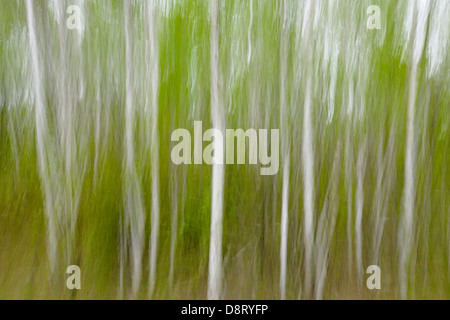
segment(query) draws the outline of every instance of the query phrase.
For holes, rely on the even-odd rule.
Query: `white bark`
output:
[[[152,181],[152,194],[151,217],[150,261],[149,288],[149,296],[151,297],[154,290],[156,278],[156,269],[158,246],[160,215],[160,205],[159,201],[160,196],[159,177],[159,145],[158,124],[159,104],[158,106],[159,88],[159,52],[158,41],[155,19],[155,5],[154,1],[150,0],[147,5],[150,51],[150,61],[149,65],[151,69],[151,87],[152,133],[151,137]]]
[[[287,33],[285,20],[286,18],[286,1],[283,0],[282,5],[282,24],[280,50],[281,67],[280,110],[280,127],[282,131],[282,154],[285,158],[283,162],[283,177],[281,219],[281,232],[280,255],[280,296],[282,300],[286,299],[286,280],[287,258],[288,223],[289,186],[290,166],[290,158],[287,122],[288,117],[287,110],[287,89],[286,91],[287,63],[286,41]]]
[[[54,203],[51,180],[51,175],[49,169],[49,161],[46,149],[46,142],[48,135],[48,131],[45,110],[40,65],[40,61],[36,35],[36,25],[32,0],[26,0],[27,20],[29,35],[29,41],[31,53],[33,81],[35,100],[35,119],[36,141],[36,150],[38,161],[38,167],[41,178],[41,182],[43,186],[43,192],[45,211],[47,219],[47,248],[50,262],[51,274],[55,272],[57,261],[58,242],[57,235],[57,212],[54,207]]]
[[[361,285],[363,278],[363,264],[362,251],[363,243],[362,222],[364,202],[364,190],[363,188],[365,172],[366,160],[366,139],[361,143],[358,155],[357,168],[357,184],[356,195],[355,226],[356,248],[357,273],[358,277],[358,285]]]
[[[223,211],[224,185],[225,168],[223,164],[214,163],[212,166],[212,195],[211,218],[208,281],[208,291],[207,295],[209,300],[216,300],[221,298],[222,266],[222,243]],[[220,130],[224,132],[225,125],[224,116],[224,111],[222,107],[219,88],[219,79],[220,75],[219,56],[219,4],[218,0],[211,0],[210,4],[211,24],[210,44],[211,56],[211,115],[212,127]],[[223,144],[214,151],[224,156]]]
[[[399,243],[400,263],[399,267],[400,293],[402,299],[406,299],[408,288],[408,268],[414,234],[414,207],[416,187],[415,176],[415,141],[414,137],[415,133],[415,110],[417,94],[417,68],[420,61],[425,40],[426,30],[426,26],[428,18],[429,2],[426,0],[417,0],[414,5],[414,20],[412,26],[413,30],[410,41],[411,45],[411,55],[408,103],[405,160],[405,178],[403,194],[403,211],[401,225],[399,232]]]
[[[307,65],[305,69],[307,79],[306,82],[304,107],[303,112],[302,152],[302,161],[304,192],[304,228],[303,232],[304,236],[305,254],[305,284],[304,293],[307,298],[311,294],[313,262],[312,258],[312,254],[314,243],[314,160],[312,114],[312,71]],[[311,1],[307,1],[304,17],[302,33],[305,59],[309,64],[312,58],[310,40],[313,29],[313,18],[315,10],[315,4]]]
[[[142,259],[144,247],[144,240],[145,220],[144,211],[141,194],[142,194],[140,183],[136,172],[134,148],[134,136],[133,131],[135,120],[134,93],[132,79],[132,62],[131,39],[130,16],[130,1],[124,1],[125,36],[126,48],[126,94],[125,117],[125,137],[124,142],[125,156],[125,200],[126,212],[131,230],[131,248],[132,270],[132,298],[135,297],[139,289],[142,273]]]

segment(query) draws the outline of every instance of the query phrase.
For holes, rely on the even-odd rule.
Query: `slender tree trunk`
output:
[[[281,73],[280,108],[280,127],[282,131],[282,156],[284,157],[283,166],[282,198],[281,219],[281,233],[280,256],[280,296],[282,300],[286,299],[286,280],[287,258],[288,221],[289,186],[290,166],[290,158],[288,132],[287,125],[288,125],[287,102],[286,104],[287,98],[286,80],[287,74],[287,56],[286,39],[287,35],[286,24],[286,0],[282,0],[281,24],[282,22],[280,50],[281,68],[280,75]]]
[[[312,116],[312,69],[306,65],[305,71],[307,79],[306,82],[304,107],[303,112],[302,154],[304,194],[304,234],[305,256],[305,285],[304,294],[307,298],[311,295],[313,262],[312,254],[314,243],[314,160]],[[304,49],[304,61],[309,64],[312,60],[311,45],[310,41],[311,37],[313,22],[312,18],[315,11],[315,5],[312,1],[308,1],[304,17],[303,43]]]
[[[363,260],[362,256],[363,238],[362,224],[364,201],[364,188],[363,190],[365,172],[366,160],[366,139],[361,143],[358,154],[357,169],[357,182],[356,195],[355,226],[356,248],[357,273],[358,275],[358,286],[362,284],[363,272]]]
[[[160,208],[159,165],[159,143],[158,124],[159,106],[158,102],[159,94],[159,53],[158,40],[155,19],[155,4],[153,0],[149,0],[147,4],[148,8],[148,26],[149,30],[151,81],[151,87],[152,133],[151,137],[152,181],[152,194],[151,217],[150,261],[149,288],[149,296],[152,297],[156,279],[156,269],[158,246],[160,218]]]
[[[351,129],[352,127],[350,119],[347,119],[346,138],[346,149],[345,174],[346,184],[347,206],[347,244],[348,270],[349,278],[353,276],[353,215],[353,145],[351,139]]]
[[[417,80],[418,65],[421,59],[425,36],[426,28],[425,28],[428,17],[428,1],[416,1],[414,4],[414,15],[410,40],[411,48],[411,55],[408,103],[407,116],[406,148],[405,153],[405,178],[403,194],[403,212],[399,234],[399,249],[400,257],[399,266],[400,294],[402,299],[407,299],[408,283],[408,268],[414,236],[414,208],[416,188],[415,165],[415,143],[414,139],[415,133],[415,111],[417,95]]]
[[[134,92],[132,80],[132,62],[131,39],[130,14],[130,1],[124,1],[125,36],[126,48],[126,95],[125,118],[125,137],[124,142],[125,156],[125,197],[126,211],[131,231],[131,244],[132,250],[131,254],[132,264],[132,298],[135,298],[140,286],[142,271],[142,259],[144,247],[144,240],[145,220],[140,182],[138,178],[135,164],[134,141],[134,137],[133,130],[135,121]]]
[[[208,286],[208,299],[213,300],[221,299],[222,277],[222,240],[223,218],[224,179],[225,175],[225,168],[223,164],[214,163],[212,166],[212,198],[210,238],[209,261]],[[221,101],[219,80],[220,76],[219,53],[219,0],[211,0],[210,4],[211,24],[211,34],[210,38],[211,54],[211,115],[212,127],[220,130],[223,134],[225,126],[224,116],[225,116]],[[224,145],[222,144],[215,151],[223,157],[224,153]]]
[[[41,178],[41,182],[43,186],[43,194],[46,217],[47,217],[47,247],[50,263],[51,273],[54,274],[57,264],[58,241],[57,236],[57,212],[53,205],[54,201],[51,180],[51,175],[49,169],[49,161],[45,146],[48,135],[48,131],[44,101],[44,95],[42,85],[39,53],[36,34],[36,26],[33,5],[33,1],[26,0],[27,20],[29,35],[29,41],[31,52],[33,82],[35,98],[35,119],[36,141],[36,150],[38,161],[38,167]]]

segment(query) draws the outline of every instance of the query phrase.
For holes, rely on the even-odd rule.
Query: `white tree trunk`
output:
[[[305,256],[305,286],[304,293],[307,298],[311,294],[312,280],[313,263],[312,254],[314,243],[314,160],[312,114],[312,70],[307,65],[305,69],[307,78],[306,83],[303,116],[302,148],[302,152],[304,195],[304,234]],[[303,23],[304,27],[302,31],[304,52],[304,61],[310,62],[310,58],[312,59],[310,38],[313,28],[313,19],[315,8],[315,4],[311,1],[307,1]]]
[[[358,154],[357,169],[357,183],[356,194],[355,227],[356,247],[357,269],[358,281],[358,285],[362,285],[363,269],[362,248],[363,244],[362,223],[364,200],[364,191],[363,186],[365,173],[366,157],[366,139],[361,144]]]
[[[134,92],[132,80],[132,62],[131,39],[130,14],[130,1],[124,1],[125,36],[126,48],[126,95],[125,118],[125,137],[124,141],[125,159],[125,208],[131,230],[131,249],[132,271],[132,298],[135,297],[139,289],[142,273],[142,259],[144,247],[144,241],[145,219],[140,182],[138,178],[135,164],[134,143],[134,137],[133,132],[135,120],[134,96]]]
[[[411,47],[411,67],[409,83],[409,94],[408,99],[407,122],[405,160],[405,180],[403,194],[403,212],[400,230],[399,231],[399,243],[400,263],[399,267],[400,293],[402,299],[407,299],[408,283],[408,267],[414,235],[414,221],[415,185],[415,141],[414,137],[415,133],[415,109],[417,94],[417,68],[420,61],[425,40],[426,30],[426,26],[428,18],[429,2],[426,0],[418,0],[413,4],[415,7],[410,41]]]
[[[213,300],[221,299],[222,263],[222,243],[223,211],[224,185],[225,168],[223,164],[214,163],[212,166],[212,198],[211,219],[210,238],[209,261],[208,286],[208,299]],[[211,0],[210,4],[211,24],[210,44],[211,56],[211,115],[212,127],[220,130],[224,133],[225,124],[224,111],[222,107],[219,88],[220,67],[219,62],[219,5],[218,0]],[[224,156],[223,144],[220,145],[221,150],[216,149],[215,151]]]
[[[286,299],[286,280],[287,258],[288,221],[289,188],[290,158],[287,122],[288,118],[287,111],[287,92],[286,88],[287,66],[286,40],[287,34],[285,19],[286,21],[286,1],[283,0],[282,5],[281,19],[282,27],[281,31],[280,54],[281,63],[280,96],[280,127],[282,131],[282,154],[285,158],[283,162],[282,200],[281,217],[281,228],[280,259],[280,296],[282,300]]]
[[[149,0],[147,4],[150,51],[150,63],[149,63],[151,75],[151,104],[152,115],[151,119],[152,127],[151,141],[152,181],[152,194],[151,217],[150,259],[149,290],[149,296],[151,297],[154,291],[156,276],[156,269],[158,246],[160,215],[160,206],[159,199],[160,195],[159,180],[159,145],[158,124],[159,104],[158,106],[159,88],[159,53],[158,40],[155,19],[155,4],[153,0]]]
[[[41,79],[42,76],[40,68],[39,53],[36,35],[36,25],[32,0],[26,0],[27,17],[27,21],[29,33],[29,40],[31,55],[34,92],[35,96],[35,119],[36,141],[36,150],[38,161],[38,166],[43,186],[43,192],[45,211],[47,219],[47,249],[50,262],[51,274],[55,272],[57,261],[58,242],[57,235],[57,212],[54,206],[51,177],[49,166],[49,161],[45,146],[48,135],[48,132],[44,102],[44,96]]]

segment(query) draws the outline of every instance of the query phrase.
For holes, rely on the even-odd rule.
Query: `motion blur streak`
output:
[[[450,141],[450,1],[444,0],[209,0],[33,0],[0,0],[0,279],[0,299],[91,299],[387,299],[450,299],[450,173],[448,169]],[[280,130],[280,168],[275,175],[260,175],[262,164],[196,164],[210,144],[197,135],[192,136],[194,164],[177,165],[171,161],[171,133],[180,128],[195,133],[194,124],[202,122],[205,128]],[[81,268],[81,290],[66,288],[66,268],[72,264]],[[373,264],[381,268],[381,290],[366,287],[367,268]],[[223,156],[224,145],[213,152]]]

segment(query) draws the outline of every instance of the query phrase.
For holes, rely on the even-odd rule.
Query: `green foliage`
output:
[[[311,62],[301,54],[302,7],[298,1],[288,0],[288,21],[280,21],[280,1],[220,1],[220,42],[221,96],[227,117],[227,128],[280,128],[280,37],[283,22],[288,25],[287,77],[289,114],[288,127],[291,156],[288,252],[288,298],[297,298],[303,279],[303,227],[302,127],[306,66],[311,66],[313,81],[315,223],[319,221],[324,205],[331,197],[328,191],[333,181],[338,185],[332,207],[337,209],[337,219],[331,235],[324,298],[398,298],[398,230],[402,211],[408,95],[410,72],[409,41],[401,31],[407,17],[401,1],[342,1],[332,10],[324,4],[314,33]],[[67,68],[72,77],[76,155],[74,168],[69,185],[82,181],[74,240],[61,239],[56,274],[51,275],[48,259],[44,193],[36,156],[34,102],[32,93],[30,53],[24,1],[0,1],[0,268],[0,299],[47,298],[67,299],[120,298],[120,227],[124,212],[125,48],[122,1],[85,1],[86,28],[82,36],[68,30],[67,47]],[[205,131],[210,125],[210,24],[208,1],[158,1],[157,19],[160,75],[158,128],[159,132],[161,222],[155,298],[205,298],[208,267],[211,197],[211,168],[206,165],[174,166],[171,161],[171,132],[178,127],[193,131],[193,122],[201,119]],[[450,104],[449,74],[450,58],[448,52],[438,74],[427,76],[429,57],[425,51],[419,67],[415,127],[416,163],[415,232],[409,279],[409,298],[450,298],[450,171],[448,167]],[[281,189],[282,169],[273,177],[259,176],[259,166],[234,165],[226,167],[223,241],[225,298],[278,298]],[[151,154],[149,146],[147,86],[145,56],[148,51],[142,1],[132,1],[133,88],[136,119],[134,130],[137,172],[142,190],[146,219],[143,284],[137,298],[146,298],[151,208]],[[59,60],[58,26],[49,1],[34,1],[50,133],[49,146],[57,160],[65,156],[58,148],[61,136],[56,119],[59,115],[57,76],[60,71]],[[349,205],[355,212],[357,151],[367,140],[367,162],[363,184],[363,260],[365,267],[379,263],[382,271],[382,290],[374,293],[357,281],[355,263],[348,263],[347,218]],[[384,163],[383,191],[386,214],[379,261],[373,261],[373,238],[377,201],[377,179],[380,174],[380,163]],[[172,213],[176,202],[179,208],[173,284],[169,283]],[[67,264],[79,264],[82,272],[82,291],[70,292],[65,286]],[[366,30],[366,7],[378,3],[382,12],[382,30]],[[130,297],[130,261],[125,262],[125,298]],[[52,164],[57,180],[63,184],[61,159]],[[348,112],[350,90],[354,90],[354,111]],[[337,176],[332,171],[336,154],[340,155]],[[349,179],[345,174],[347,159],[353,166]],[[74,243],[70,257],[65,254],[69,240]],[[332,54],[338,54],[336,68],[333,72]],[[333,75],[335,79],[335,95],[330,94]],[[353,185],[349,204],[348,183]]]

